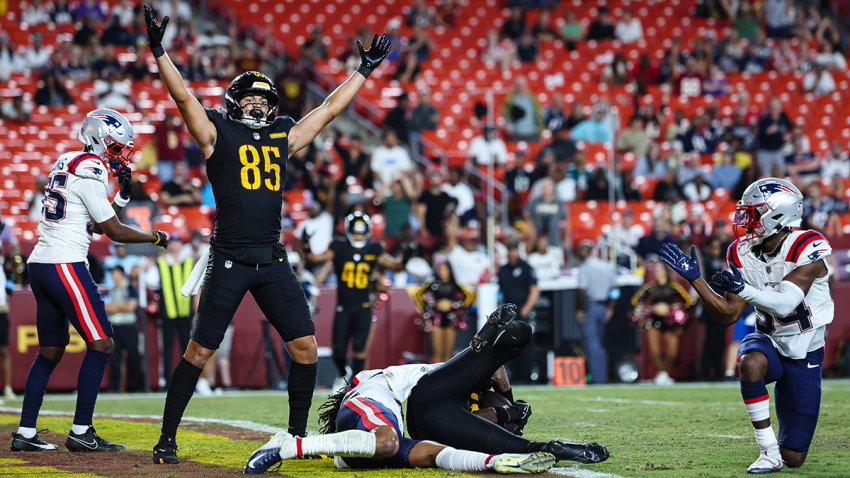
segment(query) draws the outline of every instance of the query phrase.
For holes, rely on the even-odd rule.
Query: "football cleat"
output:
[[[493,345],[505,332],[507,328],[517,317],[517,306],[511,303],[501,305],[492,313],[488,316],[486,324],[479,330],[470,343],[471,348],[477,353]]]
[[[780,471],[785,467],[781,456],[773,456],[764,451],[759,456],[759,458],[748,467],[747,473],[754,474],[766,474]]]
[[[519,474],[542,473],[553,467],[557,461],[554,455],[544,452],[537,452],[528,454],[501,454],[494,457],[492,466],[492,470],[501,474]]]
[[[45,429],[39,431],[33,438],[26,438],[22,435],[17,433],[12,433],[11,452],[33,452],[56,451],[60,448],[57,445],[51,444],[44,441],[37,435],[49,431]]]
[[[75,434],[73,431],[69,432],[65,445],[68,450],[74,452],[114,452],[126,449],[123,445],[112,443],[98,436],[93,426],[89,426],[86,432],[82,434]]]
[[[169,437],[161,436],[159,441],[153,449],[153,464],[177,464],[181,462],[177,456],[178,446],[174,437]]]
[[[295,447],[285,447],[284,444],[296,439],[286,431],[282,431],[275,434],[269,441],[254,452],[249,459],[244,470],[244,474],[260,474],[264,473],[274,466],[282,463],[283,457],[281,453],[283,449],[289,449]],[[294,458],[294,456],[287,456],[284,458]]]
[[[553,440],[544,444],[538,451],[548,452],[554,455],[558,461],[563,460],[575,461],[582,463],[598,463],[606,461],[609,457],[609,453],[606,447],[596,443],[582,444],[574,444],[565,442],[561,440]]]

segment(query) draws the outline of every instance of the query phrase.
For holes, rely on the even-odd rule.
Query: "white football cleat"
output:
[[[784,464],[781,456],[770,456],[767,451],[763,451],[757,460],[749,466],[747,472],[751,474],[764,474],[778,472],[784,468]]]
[[[493,458],[492,470],[501,474],[519,474],[542,473],[553,467],[557,461],[554,455],[544,452],[537,452],[528,454],[502,454],[498,455]]]

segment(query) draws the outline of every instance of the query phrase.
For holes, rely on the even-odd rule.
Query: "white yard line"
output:
[[[685,402],[635,399],[630,399],[607,397],[571,397],[571,400],[590,402],[606,402],[622,404],[633,404],[652,405],[665,406],[688,405],[692,405],[692,404]]]
[[[210,424],[223,425],[253,431],[272,433],[277,433],[281,428],[245,420],[234,420],[196,417],[183,417],[182,421],[204,424]],[[152,420],[158,422],[163,418],[159,415],[112,414],[104,414],[98,413],[97,418],[126,419],[141,419]],[[48,416],[74,416],[74,411],[64,411],[42,410],[38,414]],[[0,412],[9,412],[20,413],[20,408],[10,407],[0,407]]]
[[[547,472],[558,475],[569,476],[576,478],[626,478],[622,476],[610,473],[599,472],[587,469],[581,468],[580,465],[573,465],[570,467],[558,467],[552,468]]]
[[[710,434],[706,436],[719,438],[738,439],[742,439],[746,438],[744,436],[736,435],[713,434],[712,434]]]

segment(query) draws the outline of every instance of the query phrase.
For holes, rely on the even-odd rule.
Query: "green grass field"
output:
[[[568,476],[591,477],[615,476],[646,477],[744,476],[747,466],[756,458],[757,450],[736,383],[679,385],[666,388],[647,385],[592,387],[568,389],[518,387],[514,395],[532,403],[534,413],[526,429],[528,437],[539,439],[557,437],[580,441],[597,441],[609,447],[611,458],[601,465],[574,467],[565,462],[554,472]],[[244,421],[265,425],[261,429],[233,438],[204,433],[203,426],[191,421],[178,436],[182,458],[202,464],[217,466],[222,475],[235,474],[244,464],[251,451],[262,443],[264,434],[273,427],[285,427],[287,404],[285,393],[247,392],[208,398],[194,397],[186,413],[187,417],[235,421],[229,423],[252,427]],[[819,426],[807,461],[801,469],[782,471],[785,475],[847,477],[850,471],[850,381],[825,381]],[[95,424],[102,435],[137,451],[146,476],[165,476],[161,466],[148,465],[148,451],[159,435],[156,420],[121,420],[124,415],[159,416],[164,402],[163,395],[129,396],[103,395],[97,404]],[[347,476],[406,477],[463,476],[434,470],[398,470],[359,472],[335,470],[329,459],[285,463],[280,472],[298,477]],[[74,409],[73,396],[46,397],[43,410],[70,412]],[[34,467],[27,473],[14,472],[28,469],[7,460],[18,457],[4,451],[0,456],[0,475],[37,473]],[[69,428],[71,419],[65,416],[43,416],[38,425],[60,432]],[[11,432],[17,423],[16,414],[0,414],[0,431]],[[327,394],[316,393],[310,428],[317,429],[315,409]],[[94,465],[85,476],[116,476],[113,469],[101,471]],[[6,411],[20,406],[20,400],[6,403]]]

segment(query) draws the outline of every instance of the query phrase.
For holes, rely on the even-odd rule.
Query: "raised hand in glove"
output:
[[[711,284],[722,290],[736,294],[740,294],[746,286],[742,275],[738,268],[733,264],[730,270],[721,270],[716,272],[712,277]]]
[[[696,255],[696,248],[692,245],[690,257],[686,255],[674,242],[667,242],[663,244],[660,254],[660,259],[688,281],[692,282],[699,278],[701,274],[700,269],[699,262]]]
[[[361,64],[357,71],[361,73],[364,77],[368,77],[374,69],[378,67],[382,61],[386,58],[392,47],[391,39],[385,34],[381,34],[380,39],[376,33],[368,50],[364,50],[363,44],[358,39],[356,42],[361,59]]]
[[[155,240],[151,242],[154,245],[166,249],[168,246],[168,242],[169,242],[167,233],[161,230],[153,230],[152,233],[155,237]]]
[[[131,194],[132,184],[132,172],[129,166],[125,165],[118,170],[116,174],[117,179],[119,187],[119,193],[123,198],[128,200],[132,198],[132,192]]]
[[[161,23],[157,24],[153,9],[150,4],[144,4],[143,8],[144,10],[147,33],[149,46],[155,58],[162,56],[165,52],[162,46],[162,40],[167,25],[169,21],[169,17],[167,16],[163,18]]]

